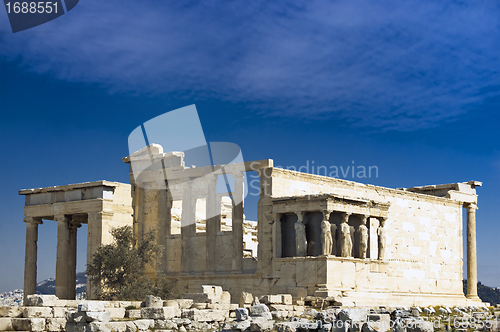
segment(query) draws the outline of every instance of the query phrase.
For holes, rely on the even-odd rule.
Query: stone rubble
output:
[[[27,299],[27,307],[0,307],[0,331],[61,332],[134,332],[154,330],[161,332],[215,331],[234,332],[305,332],[309,331],[326,332],[432,332],[436,330],[446,330],[446,325],[455,324],[451,326],[461,331],[466,331],[466,326],[456,324],[458,318],[463,321],[464,317],[448,307],[377,308],[345,307],[327,305],[319,299],[292,298],[289,294],[266,295],[258,298],[249,293],[241,294],[239,305],[230,303],[230,298],[219,286],[203,286],[199,293],[185,294],[183,299],[165,300],[149,295],[144,302],[116,301],[78,301],[62,300],[50,295],[30,295]],[[474,330],[500,332],[500,305],[495,307],[468,307],[458,311],[466,313],[476,322],[481,322],[481,327]],[[209,306],[221,306],[225,308],[205,308]],[[196,307],[201,304],[205,305],[204,310]],[[427,314],[424,309],[429,309]]]

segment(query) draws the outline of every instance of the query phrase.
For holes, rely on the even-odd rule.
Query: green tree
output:
[[[111,231],[114,241],[113,243],[99,246],[93,254],[90,261],[87,265],[87,275],[93,284],[98,285],[96,295],[100,300],[143,300],[146,295],[152,295],[159,296],[164,299],[175,298],[178,294],[177,280],[168,279],[165,275],[160,274],[154,279],[143,274],[147,266],[158,269],[161,258],[162,247],[157,244],[155,232],[151,231],[145,234],[143,240],[137,242],[134,237],[131,225],[116,228]]]

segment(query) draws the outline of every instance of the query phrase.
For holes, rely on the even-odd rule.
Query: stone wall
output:
[[[350,297],[354,301],[359,300],[367,294],[375,296],[373,303],[387,301],[387,296],[407,299],[405,303],[414,304],[432,300],[429,296],[438,296],[449,297],[450,302],[460,300],[466,302],[462,290],[462,267],[463,263],[462,234],[462,203],[451,199],[374,186],[326,177],[273,168],[262,170],[270,176],[269,196],[274,198],[324,194],[333,194],[348,198],[369,200],[390,204],[385,225],[387,237],[386,253],[383,262],[376,262],[377,244],[372,238],[371,259],[365,260],[332,257],[328,258],[275,258],[273,265],[273,275],[277,280],[273,292],[289,291],[295,287],[303,287],[309,296],[318,290],[318,285],[325,284],[330,294]],[[273,243],[272,231],[260,235],[259,243]],[[371,236],[378,225],[378,220],[370,218]]]
[[[203,285],[193,293],[184,293],[181,299],[165,300],[152,296],[147,296],[144,302],[118,301],[84,301],[60,300],[52,295],[30,295],[26,302],[27,306],[0,307],[0,331],[61,332],[132,332],[156,330],[185,332],[190,331],[261,332],[305,332],[309,331],[326,332],[362,331],[379,332],[396,331],[413,332],[433,332],[434,330],[469,329],[498,332],[500,325],[500,307],[478,307],[474,306],[449,308],[445,306],[433,307],[374,307],[356,308],[342,307],[335,301],[312,297],[295,298],[288,294],[279,294],[256,297],[246,292],[242,293],[236,301],[231,301],[231,296],[219,286]]]

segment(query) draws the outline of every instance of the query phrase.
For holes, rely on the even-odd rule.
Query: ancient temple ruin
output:
[[[25,213],[26,233],[25,295],[35,294],[38,227],[47,219],[58,222],[56,277],[56,295],[62,299],[74,298],[76,259],[76,233],[82,223],[88,223],[87,259],[98,245],[111,242],[109,229],[123,225],[133,225],[135,237],[140,238],[149,230],[156,230],[165,254],[160,271],[144,271],[152,276],[159,272],[180,280],[184,292],[195,292],[203,285],[218,285],[236,297],[243,291],[258,295],[288,293],[295,297],[318,296],[347,305],[462,305],[480,301],[477,295],[477,277],[475,219],[477,204],[476,188],[482,184],[477,181],[409,188],[393,189],[277,168],[270,159],[233,164],[203,167],[185,167],[182,152],[163,153],[161,146],[149,146],[146,154],[141,150],[122,160],[129,165],[133,159],[158,162],[143,171],[140,177],[134,176],[130,166],[131,184],[102,181],[34,189],[21,190],[18,194],[26,196]],[[244,219],[244,172],[256,171],[260,178],[260,196],[256,223]],[[466,229],[468,290],[464,296],[462,289],[463,270],[462,219],[464,207],[467,212]],[[232,179],[233,186],[226,192],[218,192],[217,187],[221,176]],[[88,296],[92,298],[94,285],[88,284]],[[158,181],[158,174],[166,176],[168,181]]]

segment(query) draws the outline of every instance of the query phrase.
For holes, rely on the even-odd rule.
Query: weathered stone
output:
[[[223,304],[230,304],[231,302],[231,296],[229,292],[225,291],[223,291],[220,298],[220,303]]]
[[[250,326],[251,324],[249,320],[242,320],[244,321],[240,321],[232,322],[229,326],[229,328],[233,331],[245,331],[250,329]]]
[[[161,298],[150,295],[149,295],[147,296],[146,297],[145,304],[146,308],[159,308],[163,307],[163,301]]]
[[[339,320],[343,321],[362,322],[366,321],[369,311],[365,309],[344,309],[339,312],[337,316]]]
[[[289,312],[283,311],[272,311],[271,314],[274,320],[275,319],[285,319],[289,316]]]
[[[282,304],[282,296],[280,295],[265,295],[260,298],[260,302],[267,304]]]
[[[297,323],[295,322],[282,322],[280,323],[276,323],[274,326],[274,327],[277,332],[296,332],[297,330]]]
[[[208,303],[193,303],[192,308],[200,310],[207,309],[208,305]],[[210,308],[213,309],[213,308],[214,307]]]
[[[50,332],[65,331],[66,322],[67,322],[65,318],[47,318],[46,321],[46,330]]]
[[[119,307],[121,308],[106,308],[105,311],[110,313],[110,319],[112,320],[117,319],[121,319],[125,317],[125,308]]]
[[[12,331],[14,330],[12,322],[12,318],[3,317],[1,318],[0,319],[0,331]]]
[[[430,321],[426,321],[422,319],[410,319],[406,320],[406,328],[407,332],[434,332],[434,327],[432,322]]]
[[[264,304],[260,304],[250,307],[250,311],[252,316],[258,316],[265,313],[269,313],[270,311],[268,307]]]
[[[133,322],[139,331],[140,330],[144,331],[154,327],[154,320],[150,319],[139,319],[141,320],[137,320],[133,321]]]
[[[163,306],[165,307],[169,306],[167,307],[172,307],[180,309],[178,301],[174,300],[167,300],[163,301]]]
[[[173,301],[176,301],[178,304],[180,309],[189,309],[192,305],[194,301],[192,300],[194,299],[177,299]]]
[[[142,308],[141,311],[141,316],[142,318],[151,319],[169,319],[174,318],[174,317],[179,315],[179,311],[172,307],[164,307],[160,308]]]
[[[125,315],[125,317],[130,318],[141,318],[141,309],[134,309],[132,310],[126,310]]]
[[[25,307],[13,306],[0,306],[0,317],[5,317],[18,318],[22,316],[23,314],[23,308]]]
[[[388,314],[369,314],[367,317],[367,322],[369,326],[369,328],[372,328],[377,331],[382,332],[387,331],[389,330],[391,326],[390,322],[390,315]]]
[[[274,304],[270,304],[269,307],[270,311],[293,311],[294,309],[292,305]]]
[[[303,311],[302,315],[307,316],[314,318],[315,318],[319,315],[319,311],[316,310],[312,308],[308,308]]]
[[[58,306],[59,302],[59,298],[54,295],[42,295],[35,294],[31,295],[28,295],[26,299],[26,305],[29,306]]]
[[[293,299],[291,294],[281,294],[281,300],[282,304],[287,305],[292,305],[293,303]]]
[[[46,322],[44,318],[12,318],[12,325],[14,330],[19,331],[25,331],[40,332],[45,330],[45,326]]]
[[[242,321],[248,319],[249,316],[248,309],[244,308],[237,308],[235,312],[236,314],[236,320],[238,321]]]
[[[182,318],[186,318],[194,321],[203,322],[221,322],[225,320],[229,315],[229,311],[225,310],[216,310],[208,309],[204,310],[190,309],[186,309],[182,311]]]
[[[138,330],[136,325],[135,325],[133,321],[127,321],[129,322],[125,322],[126,328],[125,332],[136,332]]]
[[[110,318],[110,312],[97,312],[89,311],[87,312],[86,313],[86,318],[87,322],[95,322],[93,321],[100,322],[109,322]]]
[[[244,305],[251,305],[253,301],[253,295],[250,293],[246,292],[242,292],[240,296],[239,304],[242,308],[246,306]]]
[[[99,322],[95,321],[97,322],[92,322],[88,324],[89,328],[88,327],[89,332],[110,332],[112,331],[110,327],[109,328],[105,322]]]
[[[104,304],[101,302],[92,302],[88,301],[90,302],[85,302],[78,305],[78,311],[81,312],[100,312],[104,311]]]
[[[54,318],[65,318],[65,313],[67,310],[66,308],[58,307],[54,307],[53,310],[53,314]]]
[[[53,313],[52,308],[48,307],[36,307],[32,306],[30,307],[24,307],[23,312],[23,317],[26,318],[51,318],[53,317]]]
[[[272,330],[273,328],[274,322],[273,320],[269,320],[261,317],[255,317],[251,319],[250,324],[250,330],[253,332],[260,332],[258,331],[268,332]]]

